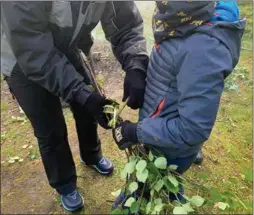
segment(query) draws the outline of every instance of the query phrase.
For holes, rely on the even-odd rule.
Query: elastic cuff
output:
[[[128,140],[133,143],[138,143],[138,140],[136,132],[137,124],[135,123],[129,123],[129,125],[128,123],[124,129],[124,136],[127,136]]]
[[[88,86],[85,85],[84,87],[77,92],[75,96],[75,100],[82,106],[84,106],[84,105],[86,102],[89,96],[93,93],[93,89]]]
[[[144,55],[140,56],[138,56],[134,58],[132,58],[128,64],[129,66],[123,69],[126,71],[134,70],[138,69],[141,70],[146,74],[147,69],[149,61],[149,60],[148,56]]]
[[[142,121],[138,122],[137,126],[136,131],[138,142],[139,142],[143,144],[144,144],[142,133]]]

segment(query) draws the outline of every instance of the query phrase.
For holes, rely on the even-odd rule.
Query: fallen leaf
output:
[[[16,162],[15,161],[14,159],[10,159],[8,162],[12,164]]]
[[[216,208],[220,208],[218,209],[224,210],[228,207],[229,208],[230,207],[228,203],[220,202],[217,203],[213,206]]]
[[[17,161],[21,158],[17,156],[16,156],[12,158],[13,160]]]
[[[28,144],[26,144],[21,147],[24,149],[26,149],[28,146]]]

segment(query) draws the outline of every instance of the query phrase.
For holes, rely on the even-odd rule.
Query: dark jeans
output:
[[[60,99],[52,94],[48,91],[35,83],[28,80],[19,67],[16,65],[11,77],[6,78],[7,83],[12,93],[30,121],[34,130],[34,134],[37,138],[42,159],[49,182],[49,184],[61,194],[67,194],[73,191],[76,187],[76,183],[77,179],[75,166],[68,141],[66,125],[61,106]],[[88,164],[94,164],[99,161],[102,156],[101,151],[101,145],[97,133],[97,124],[95,120],[92,116],[85,112],[83,108],[75,102],[70,105],[75,119],[81,158]]]

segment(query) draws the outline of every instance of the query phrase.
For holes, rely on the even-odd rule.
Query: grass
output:
[[[204,162],[201,167],[193,166],[185,175],[201,185],[194,190],[185,189],[191,194],[196,193],[206,198],[206,204],[198,213],[220,214],[224,213],[231,214],[252,214],[253,210],[252,203],[252,186],[253,180],[252,173],[252,93],[253,89],[251,80],[252,64],[252,52],[243,49],[238,67],[227,80],[227,87],[223,94],[216,123],[210,138],[204,146]],[[37,144],[29,122],[25,123],[13,121],[9,109],[11,104],[4,100],[1,104],[1,160],[6,162],[2,165],[2,180],[1,207],[4,213],[37,213],[69,214],[59,207],[60,200],[48,185],[41,162],[37,163],[40,159]],[[65,109],[64,113],[67,125],[78,176],[78,187],[85,197],[85,209],[76,214],[102,214],[109,213],[113,198],[110,193],[117,190],[121,187],[120,172],[126,161],[125,154],[117,148],[111,136],[111,132],[99,129],[104,155],[110,158],[116,166],[114,174],[108,177],[102,177],[93,170],[83,166],[80,162],[77,147],[77,138],[75,132],[75,124],[69,109]],[[144,31],[147,38],[148,49],[152,47],[151,15],[153,11],[154,2],[137,2],[144,20]],[[252,44],[252,14],[250,9],[252,2],[240,3],[241,13],[248,17],[247,29],[243,38],[243,46],[250,48]],[[134,122],[137,118],[137,113],[126,108],[121,116]],[[23,163],[8,164],[8,158],[18,156],[25,159]],[[220,202],[228,203],[230,207],[224,211],[214,208],[215,203]],[[96,29],[95,39],[104,40],[104,34],[98,25]],[[24,144],[32,145],[33,148],[22,149]],[[38,195],[41,191],[43,193],[38,201]],[[34,153],[36,160],[30,159]],[[51,201],[47,206],[46,201]]]

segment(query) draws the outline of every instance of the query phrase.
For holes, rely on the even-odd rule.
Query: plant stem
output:
[[[129,102],[129,96],[126,100],[116,113],[115,117],[117,120],[123,110],[127,104],[128,100]]]
[[[146,183],[144,183],[144,184],[140,198],[141,198],[141,199],[139,203],[138,210],[139,211],[142,201],[143,195],[144,195],[144,191],[146,186]]]

